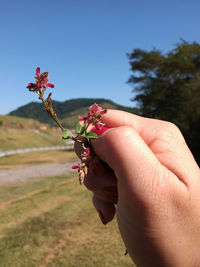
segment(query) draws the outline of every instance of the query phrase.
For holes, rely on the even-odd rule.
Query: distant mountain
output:
[[[62,122],[63,126],[69,128],[74,128],[77,121],[78,116],[85,115],[88,111],[88,107],[94,103],[101,104],[103,108],[118,109],[130,112],[130,113],[139,114],[139,110],[136,108],[132,108],[119,105],[110,100],[105,99],[101,98],[80,98],[76,99],[65,100],[64,102],[54,101],[54,99],[52,104],[55,111],[58,117]],[[51,125],[55,125],[54,121],[53,121],[45,111],[43,111],[43,104],[36,102],[32,102],[28,104],[20,107],[10,112],[8,115],[21,117],[25,118],[29,118],[36,119],[41,122],[50,124]]]

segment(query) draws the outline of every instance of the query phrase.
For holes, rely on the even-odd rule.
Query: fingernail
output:
[[[101,211],[98,210],[99,216],[103,224],[106,225],[107,223],[106,219]]]
[[[95,176],[100,176],[104,174],[105,173],[105,169],[103,165],[98,161],[93,161],[91,164],[90,168],[92,172]]]

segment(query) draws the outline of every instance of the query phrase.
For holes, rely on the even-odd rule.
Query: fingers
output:
[[[95,194],[98,198],[110,203],[115,204],[117,203],[118,199],[117,185],[117,181],[113,171],[104,163],[99,160],[98,158],[94,158],[90,163],[89,167],[88,174],[84,181],[85,186]]]
[[[160,184],[168,186],[172,181],[172,177],[166,177],[166,171],[160,163],[157,158],[141,137],[133,128],[127,127],[118,127],[116,128],[110,129],[107,131],[95,141],[93,147],[97,155],[104,161],[108,164],[110,168],[114,170],[116,176],[118,181],[118,188],[119,200],[123,193],[123,198],[128,198],[133,195],[137,198],[143,198],[143,195],[151,195],[153,192],[155,195]]]
[[[162,132],[162,137],[167,131],[165,130],[171,130],[170,128],[175,128],[175,126],[173,127],[173,124],[166,121],[163,121],[156,119],[147,118],[126,112],[117,110],[108,110],[107,114],[103,116],[103,121],[109,129],[110,128],[114,128],[122,126],[128,126],[132,128],[144,139],[145,143],[149,146],[153,141],[159,137],[161,132]],[[173,135],[173,139],[178,139],[182,142],[184,142],[184,139],[181,133],[176,128],[176,134],[174,130]],[[165,131],[162,130],[164,129]]]
[[[162,165],[163,165],[173,173],[184,183],[188,186],[194,182],[198,181],[189,177],[194,177],[194,172],[196,173],[195,177],[198,177],[199,173],[199,169],[179,129],[173,124],[169,122],[153,119],[146,118],[125,112],[121,111],[113,110],[109,110],[107,114],[103,117],[107,127],[111,128],[113,127],[128,126],[134,129],[141,137],[158,159]]]
[[[85,177],[84,183],[87,188],[92,191],[94,195],[93,199],[93,203],[96,209],[103,224],[107,224],[109,222],[114,218],[115,214],[115,204],[117,204],[118,200],[117,182],[116,178],[112,169],[110,169],[108,165],[104,163],[98,158],[94,157],[90,163],[89,166],[87,177]],[[83,150],[81,144],[77,142],[75,145],[75,150],[79,158]]]
[[[116,212],[114,204],[109,203],[104,201],[100,199],[95,196],[93,196],[93,203],[96,209],[103,224],[106,224],[111,221],[114,217]]]

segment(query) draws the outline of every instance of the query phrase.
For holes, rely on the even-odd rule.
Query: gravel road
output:
[[[67,162],[63,163],[51,163],[34,165],[21,167],[18,167],[10,169],[4,169],[0,170],[0,184],[3,184],[12,182],[25,181],[28,179],[30,179],[45,176],[65,175],[69,174],[72,171],[71,166],[75,163],[71,162]]]
[[[36,151],[40,151],[57,150],[68,150],[73,149],[74,146],[72,142],[67,142],[69,143],[64,146],[56,146],[40,147],[24,148],[20,148],[5,150],[0,150],[0,157],[5,157],[3,156],[18,154],[30,152]]]

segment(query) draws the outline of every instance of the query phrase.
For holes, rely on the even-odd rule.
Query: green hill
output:
[[[85,115],[88,111],[88,107],[94,103],[101,104],[103,108],[119,109],[122,110],[137,114],[140,112],[137,108],[132,108],[119,105],[110,100],[105,99],[101,98],[79,98],[77,99],[73,99],[62,102],[57,101],[53,101],[53,107],[58,117],[62,122],[65,127],[70,128],[74,128],[77,121],[77,117],[80,115]],[[23,106],[22,106],[17,109],[10,112],[8,115],[21,117],[26,118],[31,118],[39,120],[40,122],[47,123],[51,125],[55,125],[54,121],[49,117],[47,113],[43,111],[43,104],[36,102],[32,102],[28,104]]]

